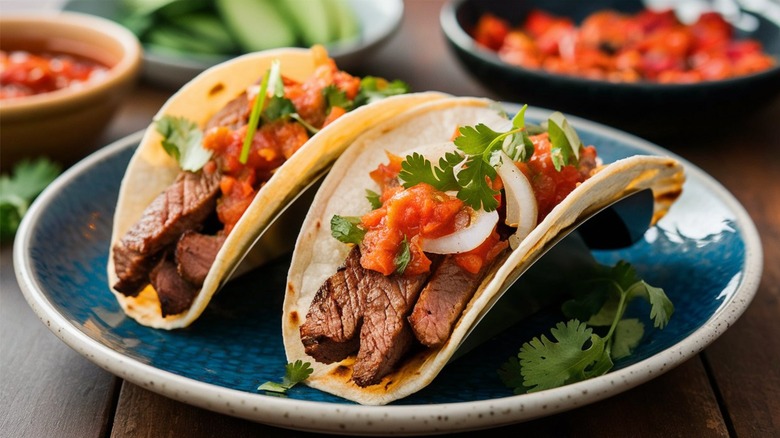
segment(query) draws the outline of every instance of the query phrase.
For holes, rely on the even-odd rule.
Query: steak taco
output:
[[[114,218],[107,278],[124,312],[143,325],[167,329],[189,326],[202,312],[216,291],[227,281],[258,240],[282,211],[324,172],[361,131],[416,104],[444,96],[437,93],[408,94],[406,84],[374,77],[358,78],[338,69],[321,46],[310,49],[279,49],[245,55],[212,68],[200,74],[167,101],[148,128],[123,177]],[[293,233],[289,243],[257,244],[250,261],[257,264],[279,253],[279,245],[292,249]]]
[[[634,156],[603,165],[594,146],[584,145],[561,113],[554,113],[541,125],[525,124],[523,107],[511,121],[497,103],[484,99],[451,97],[416,106],[361,134],[337,161],[318,190],[298,237],[289,270],[282,325],[287,360],[310,362],[314,370],[304,384],[362,404],[381,405],[407,396],[427,386],[450,360],[468,333],[505,291],[516,272],[525,269],[553,238],[575,222],[628,194],[650,188],[654,197],[654,224],[680,194],[684,177],[682,166],[674,159],[658,156]]]

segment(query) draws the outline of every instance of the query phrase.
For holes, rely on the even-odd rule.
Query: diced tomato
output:
[[[40,53],[35,54],[24,51],[16,51],[8,52],[0,49],[0,99],[15,98],[45,93],[76,86],[90,81],[97,80],[108,71],[108,67],[87,59],[66,54]]]
[[[502,251],[508,247],[508,241],[502,241],[498,233],[494,230],[492,234],[478,247],[470,251],[453,255],[454,260],[460,267],[473,274],[477,273],[490,262]]]
[[[362,224],[367,230],[363,241],[362,266],[367,269],[372,269],[388,276],[396,270],[395,260],[404,237],[409,242],[417,236],[416,244],[421,245],[420,239],[439,237],[454,232],[458,215],[464,207],[462,201],[437,190],[428,184],[422,183],[405,190],[399,190],[378,209],[363,216]],[[411,261],[405,272],[409,275],[421,273],[416,270],[429,267],[430,261],[421,250],[413,252],[410,245]]]
[[[346,110],[341,107],[335,106],[332,107],[325,120],[322,127],[324,127],[328,125],[343,115],[346,114]]]
[[[472,33],[476,42],[492,50],[498,50],[506,37],[510,27],[507,21],[499,18],[492,14],[486,13],[480,17]]]
[[[585,179],[595,166],[595,147],[583,148],[579,166],[571,165],[563,166],[560,171],[555,170],[551,155],[551,146],[548,133],[530,136],[536,150],[528,163],[517,163],[517,167],[522,171],[529,180],[533,189],[537,203],[538,211],[538,221],[543,220],[546,215]]]
[[[705,80],[716,80],[765,70],[775,65],[777,61],[763,52],[760,43],[751,39],[735,41],[733,28],[722,16],[712,12],[703,13],[693,25],[686,25],[679,21],[673,10],[655,11],[646,9],[632,15],[610,10],[600,10],[586,17],[578,27],[568,19],[539,10],[532,10],[521,25],[512,28],[501,18],[486,14],[473,35],[480,43],[492,48],[504,62],[527,68],[541,68],[553,73],[620,82],[654,81],[661,82],[699,82]],[[488,29],[500,26],[492,23],[504,23],[501,32],[488,33]],[[504,40],[499,43],[495,40],[502,35]]]

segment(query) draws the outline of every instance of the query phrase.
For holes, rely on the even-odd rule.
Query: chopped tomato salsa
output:
[[[557,172],[552,161],[551,152],[552,145],[547,132],[529,137],[534,145],[534,153],[528,162],[516,163],[517,167],[521,170],[528,179],[533,189],[537,203],[538,213],[537,223],[544,219],[551,210],[575,189],[577,185],[589,177],[591,171],[596,165],[596,149],[592,146],[587,146],[580,149],[579,165],[565,165]]]
[[[501,59],[508,63],[532,69],[542,69],[555,73],[618,82],[649,81],[663,83],[688,83],[723,79],[763,71],[775,65],[777,60],[764,53],[760,42],[751,39],[735,40],[732,26],[719,14],[712,12],[702,13],[697,21],[689,25],[680,22],[672,10],[656,11],[647,9],[635,14],[625,14],[611,10],[602,10],[589,15],[578,26],[572,20],[535,9],[530,12],[523,23],[515,27],[507,21],[489,13],[483,14],[471,33],[478,43],[496,52]]]
[[[71,87],[77,87],[92,81],[98,80],[108,71],[108,67],[91,60],[71,55],[45,53],[35,54],[24,51],[14,51],[8,52],[0,49],[0,99],[18,98],[51,92]]]
[[[374,270],[389,275],[397,270],[395,260],[403,241],[407,240],[411,257],[404,273],[411,276],[429,271],[431,260],[422,252],[421,239],[438,237],[449,234],[456,230],[458,224],[467,223],[469,217],[462,201],[436,189],[428,184],[422,183],[403,190],[398,187],[389,189],[392,194],[383,206],[364,215],[362,219],[362,225],[367,231],[363,241],[363,249],[361,263],[364,268]]]
[[[403,273],[408,276],[428,272],[432,262],[422,250],[423,240],[445,236],[468,226],[471,219],[471,208],[458,198],[441,191],[426,183],[420,183],[408,188],[401,186],[398,179],[403,158],[388,152],[388,163],[382,163],[370,173],[371,178],[381,187],[380,199],[382,206],[364,215],[361,219],[361,226],[366,231],[361,248],[361,266],[388,275],[397,271],[397,258],[402,250],[405,240],[409,249],[410,261]],[[529,136],[534,146],[534,154],[527,162],[515,163],[530,181],[538,206],[537,222],[541,220],[582,182],[589,177],[596,164],[596,149],[592,146],[580,147],[578,164],[565,165],[556,171],[551,158],[551,144],[548,133]],[[495,228],[482,244],[472,250],[451,255],[457,265],[469,272],[476,274],[508,247],[508,241],[504,240]],[[502,188],[501,180],[497,178],[492,185],[497,191]]]
[[[249,206],[257,192],[271,177],[276,169],[288,159],[308,141],[311,135],[302,124],[292,119],[286,118],[261,124],[254,133],[246,163],[241,163],[240,158],[248,126],[244,125],[234,129],[226,126],[213,127],[205,133],[203,144],[206,149],[213,151],[213,159],[222,173],[221,194],[217,206],[218,219],[224,224],[224,234],[229,233]],[[346,109],[334,106],[329,109],[323,91],[327,86],[334,86],[350,99],[354,99],[360,89],[360,79],[337,69],[332,59],[318,67],[310,78],[303,82],[297,82],[288,78],[283,78],[285,97],[292,102],[297,113],[311,126],[320,129],[346,113]],[[256,96],[246,100],[248,115],[255,102]]]

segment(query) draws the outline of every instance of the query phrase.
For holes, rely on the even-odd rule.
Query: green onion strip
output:
[[[246,164],[250,150],[253,137],[256,131],[260,116],[266,97],[270,73],[267,70],[263,77],[258,95],[256,99],[251,112],[246,134],[239,160],[241,164]]]

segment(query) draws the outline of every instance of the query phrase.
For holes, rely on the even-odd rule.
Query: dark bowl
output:
[[[490,12],[509,21],[513,26],[521,23],[530,10],[536,8],[561,16],[568,16],[578,24],[589,14],[606,8],[628,13],[640,11],[644,4],[639,0],[596,0],[582,1],[560,0],[450,0],[441,11],[440,22],[449,46],[460,62],[475,78],[506,100],[550,108],[592,119],[648,137],[660,137],[690,132],[694,129],[712,129],[729,127],[773,101],[780,93],[780,64],[759,73],[722,80],[685,84],[664,84],[648,82],[622,83],[581,78],[514,66],[500,60],[496,53],[477,44],[466,30],[472,28],[483,13]],[[762,43],[765,52],[780,60],[780,27],[765,17],[754,12],[742,11],[756,18],[757,27],[750,32],[736,30],[735,38],[753,38]]]

